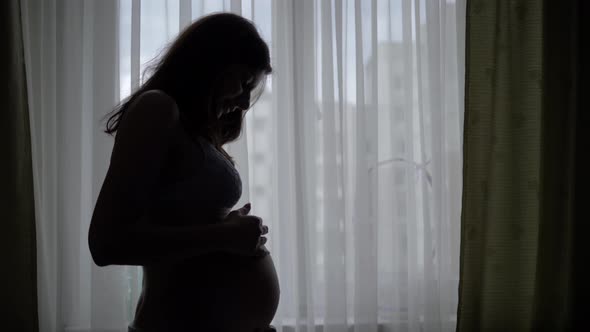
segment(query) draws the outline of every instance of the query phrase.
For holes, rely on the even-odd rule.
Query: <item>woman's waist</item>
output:
[[[144,267],[144,272],[145,286],[148,287],[162,285],[167,289],[176,288],[180,288],[184,289],[187,285],[196,289],[200,286],[197,282],[212,283],[235,282],[237,277],[248,277],[259,278],[268,273],[272,274],[276,273],[271,255],[267,254],[263,256],[243,256],[221,252],[218,252],[199,256],[176,263],[167,265]]]

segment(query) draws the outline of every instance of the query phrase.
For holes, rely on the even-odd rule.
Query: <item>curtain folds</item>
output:
[[[40,318],[40,331],[122,331],[132,318],[141,286],[141,270],[137,267],[95,267],[89,255],[86,239],[92,209],[108,164],[112,139],[101,133],[103,116],[140,84],[148,61],[162,52],[182,28],[206,13],[230,10],[254,21],[270,48],[274,70],[260,99],[246,117],[246,130],[239,140],[227,146],[228,152],[235,157],[244,187],[238,206],[250,200],[253,214],[261,216],[270,229],[267,247],[271,252],[281,284],[281,300],[273,324],[280,331],[454,331],[456,324],[460,226],[463,107],[464,1],[372,0],[246,0],[242,1],[170,0],[115,1],[23,0],[23,24],[29,83],[36,195],[38,205]]]
[[[21,31],[20,0],[7,0],[0,3],[0,43],[3,47],[0,52],[0,76],[3,81],[0,97],[4,106],[0,114],[0,151],[2,151],[2,160],[0,164],[0,256],[3,266],[0,276],[0,295],[2,304],[0,311],[0,329],[8,331],[34,332],[38,331],[37,289],[37,268],[35,218],[35,204],[33,190],[33,178],[29,121],[29,109],[27,103],[27,91],[25,75],[25,64],[23,60],[23,37]]]
[[[118,332],[127,322],[125,299],[128,283],[122,270],[116,267],[99,268],[91,261],[87,241],[88,228],[94,203],[107,168],[113,141],[100,131],[99,122],[118,100],[118,56],[117,1],[100,1],[52,0],[22,0],[23,31],[31,123],[31,132],[35,186],[35,200],[37,208],[39,325],[41,331],[86,331],[91,326]]]
[[[556,331],[572,329],[574,285],[574,232],[577,228],[574,210],[575,198],[574,190],[579,184],[577,175],[580,171],[575,163],[576,155],[580,155],[580,147],[576,139],[576,123],[582,110],[579,97],[582,91],[580,87],[580,49],[582,45],[579,38],[583,33],[580,27],[580,1],[557,3],[553,1],[544,1],[543,30],[544,37],[543,48],[544,75],[543,86],[543,107],[541,177],[539,236],[539,246],[535,285],[535,296],[533,306],[533,329],[538,330],[544,329]]]
[[[574,215],[573,210],[573,193],[576,181],[574,165],[576,116],[578,111],[578,74],[579,30],[576,2],[534,1],[471,1],[467,9],[465,134],[460,297],[458,331],[535,330],[560,331],[571,329]]]
[[[590,109],[588,99],[582,91],[590,91],[589,76],[590,78],[590,66],[586,60],[590,57],[589,50],[587,46],[587,35],[582,32],[590,30],[590,21],[583,18],[590,17],[590,3],[586,1],[577,1],[573,20],[578,23],[577,36],[578,53],[577,58],[573,63],[577,65],[577,84],[578,88],[577,99],[578,112],[576,116],[575,127],[575,139],[576,143],[575,156],[574,212],[575,220],[573,232],[574,242],[573,249],[573,271],[571,287],[572,301],[571,321],[573,326],[585,326],[587,319],[587,313],[586,306],[587,300],[590,296],[590,273],[586,266],[586,262],[590,261],[590,249],[587,245],[587,236],[590,232],[590,227],[586,221],[590,219],[589,212],[586,205],[586,189],[590,183],[588,174],[585,170],[590,169],[586,152],[590,150],[589,142],[590,142],[589,132],[583,129],[588,128],[588,112],[581,111]]]

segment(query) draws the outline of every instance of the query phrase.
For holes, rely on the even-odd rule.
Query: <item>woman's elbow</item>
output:
[[[109,246],[108,243],[104,237],[100,235],[100,232],[97,232],[95,228],[91,226],[89,231],[88,240],[89,250],[94,263],[98,266],[102,267],[112,265],[112,261],[110,253],[113,250],[109,250]]]
[[[99,244],[91,239],[89,239],[89,247],[91,256],[94,262],[97,266],[103,267],[111,264],[109,261],[108,256],[105,249]]]
[[[100,267],[104,267],[110,265],[112,265],[111,264],[107,258],[106,260],[106,257],[102,255],[94,253],[91,253],[92,257],[95,264]]]

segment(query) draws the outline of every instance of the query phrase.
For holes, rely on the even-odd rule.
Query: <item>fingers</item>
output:
[[[262,235],[267,234],[269,230],[268,226],[264,225],[263,224],[263,220],[259,217],[253,216],[258,224],[258,225],[260,229],[260,235]]]
[[[267,238],[265,237],[260,237],[258,246],[264,245],[267,241]]]
[[[246,215],[250,212],[251,206],[251,205],[252,204],[248,203],[241,208],[237,210],[240,215]]]
[[[263,246],[259,246],[255,254],[257,256],[262,257],[267,255],[271,253],[264,247]]]

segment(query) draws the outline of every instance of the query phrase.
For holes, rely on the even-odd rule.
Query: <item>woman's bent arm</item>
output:
[[[201,226],[179,227],[156,226],[148,220],[150,203],[157,193],[157,183],[168,155],[176,131],[180,130],[178,109],[173,99],[161,91],[151,90],[141,94],[130,106],[121,119],[111,157],[110,165],[97,200],[90,226],[88,237],[90,251],[96,264],[101,266],[113,264],[136,265],[147,265],[157,263],[172,262],[207,253],[222,250],[231,243],[229,226],[217,223]],[[204,225],[210,220],[194,221]]]
[[[232,230],[224,223],[184,226],[184,227],[152,225],[142,221],[136,225],[125,225],[115,229],[95,230],[93,234],[100,240],[95,241],[91,251],[95,263],[100,266],[113,265],[139,265],[170,264],[197,256],[214,252],[225,251],[231,243]]]

